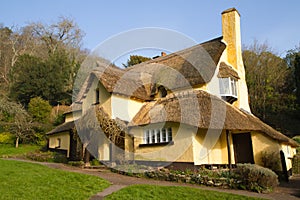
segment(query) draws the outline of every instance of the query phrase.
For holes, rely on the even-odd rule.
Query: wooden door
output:
[[[232,134],[232,136],[234,148],[235,162],[238,163],[249,163],[254,164],[253,150],[252,145],[251,134],[249,133],[241,133],[237,134]]]

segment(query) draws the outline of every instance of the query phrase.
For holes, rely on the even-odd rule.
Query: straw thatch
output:
[[[69,131],[75,128],[75,126],[74,121],[69,121],[71,122],[66,122],[58,126],[46,134],[49,135],[50,135],[63,132]]]
[[[127,69],[129,71],[142,72],[146,73],[151,74],[151,83],[154,84],[163,85],[171,90],[190,87],[201,84],[208,83],[211,79],[215,73],[216,67],[223,52],[226,46],[222,41],[222,36],[213,40],[200,44],[194,46],[165,56],[159,57],[155,59],[133,66]]]
[[[239,79],[240,78],[237,72],[237,71],[234,70],[233,67],[232,67],[228,65],[224,62],[221,62],[219,68],[218,78],[226,78],[230,77],[235,79]]]
[[[85,97],[95,77],[101,82],[108,92],[123,95],[134,98],[144,100],[152,100],[156,91],[157,85],[162,85],[171,90],[190,87],[201,84],[208,83],[213,76],[220,58],[226,46],[222,41],[222,37],[220,37],[215,39],[183,50],[136,65],[126,69],[121,69],[112,65],[108,66],[99,66],[94,70],[90,74],[84,83],[77,97],[76,102],[81,102]]]
[[[127,126],[127,124],[123,121],[119,119],[112,119],[105,111],[101,105],[95,105],[88,109],[85,113],[78,121],[76,124],[76,126],[79,132],[85,133],[85,138],[92,138],[92,134],[104,133],[107,137],[109,139],[116,144],[118,144],[124,137],[124,132]]]
[[[243,112],[219,98],[204,91],[193,91],[191,90],[172,94],[155,102],[146,103],[137,114],[129,125],[130,126],[137,126],[163,122],[170,122],[183,123],[203,129],[221,129],[233,131],[254,131],[261,132],[278,141],[295,145],[289,138],[267,125],[254,116],[245,112]]]

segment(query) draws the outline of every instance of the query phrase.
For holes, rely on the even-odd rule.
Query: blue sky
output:
[[[192,38],[199,43],[216,37],[221,36],[221,12],[229,8],[234,7],[239,10],[241,17],[242,44],[247,45],[252,44],[254,39],[263,42],[267,41],[270,46],[281,56],[285,54],[285,51],[299,46],[300,38],[300,0],[289,0],[285,1],[279,0],[238,0],[216,0],[210,1],[206,0],[182,1],[175,0],[171,1],[165,0],[134,0],[122,1],[111,0],[107,1],[95,0],[47,0],[43,1],[39,0],[10,0],[1,2],[0,13],[0,22],[5,26],[10,26],[14,25],[23,26],[31,22],[35,22],[52,23],[57,21],[59,16],[64,16],[73,18],[85,33],[83,40],[83,48],[92,49],[108,38],[121,32],[136,28],[151,27],[158,27],[170,29],[178,31]]]

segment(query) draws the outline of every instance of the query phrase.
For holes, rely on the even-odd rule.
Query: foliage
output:
[[[50,115],[52,108],[48,102],[44,100],[40,97],[35,97],[31,99],[28,106],[28,111],[31,115],[35,121],[40,122],[45,122],[43,123],[49,122]]]
[[[265,120],[268,116],[274,113],[293,110],[295,108],[294,103],[295,99],[293,93],[294,88],[291,86],[294,84],[289,81],[293,78],[293,71],[288,66],[285,60],[274,54],[267,44],[258,44],[256,41],[252,46],[246,47],[243,53],[243,59],[246,71],[246,79],[249,90],[250,103],[251,109],[254,114]]]
[[[261,159],[263,164],[262,166],[266,168],[270,169],[275,172],[281,171],[281,165],[280,154],[279,152],[271,151],[273,152],[268,151],[264,151],[262,152],[261,153]]]
[[[1,117],[1,113],[5,113],[12,117],[13,120],[8,123],[9,131],[10,132],[14,134],[16,139],[16,146],[17,148],[20,140],[26,142],[26,141],[30,141],[34,135],[34,134],[30,117],[24,108],[19,104],[10,101],[4,97],[0,98],[0,115]]]
[[[69,161],[68,164],[72,166],[81,167],[83,167],[85,163],[82,161]]]
[[[131,54],[130,59],[128,59],[126,64],[123,63],[123,65],[126,69],[127,68],[134,65],[150,60],[151,60],[151,58],[142,56],[140,55],[132,55]]]
[[[239,178],[242,182],[240,186],[241,187],[253,191],[259,192],[273,190],[271,189],[278,185],[278,178],[276,174],[271,170],[254,164],[237,164],[237,168],[234,172]]]
[[[93,195],[101,191],[109,186],[109,182],[98,177],[94,176],[88,175],[48,168],[48,167],[37,164],[27,163],[17,161],[5,160],[0,160],[0,187],[1,199],[51,199],[70,199],[74,200],[79,199],[89,199]]]
[[[238,195],[226,193],[219,192],[186,187],[178,186],[169,186],[147,185],[133,185],[122,189],[107,196],[105,199],[158,199],[156,200],[163,199],[257,199],[257,198]]]
[[[296,141],[296,143],[297,141],[300,146],[300,135],[296,136],[295,135],[292,139]]]
[[[71,99],[73,79],[74,78],[72,72],[75,65],[71,59],[70,61],[67,54],[64,50],[50,55],[48,59],[44,61],[37,57],[28,55],[26,54],[21,56],[13,67],[12,78],[13,78],[12,85],[10,92],[10,96],[14,99],[18,101],[27,106],[31,98],[37,97],[38,96],[48,101],[53,105],[55,105],[59,102],[63,102],[70,103]]]
[[[32,151],[34,152],[29,152],[25,154],[24,155],[25,158],[28,159],[40,162],[50,162],[63,163],[67,163],[68,161],[66,155],[57,152],[45,151]]]
[[[4,132],[0,133],[0,143],[3,144],[14,144],[15,138],[13,134],[8,132]]]

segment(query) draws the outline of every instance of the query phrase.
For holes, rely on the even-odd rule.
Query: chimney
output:
[[[166,56],[167,55],[166,52],[161,52],[161,56]]]
[[[234,68],[238,70],[238,66],[243,65],[242,62],[241,41],[240,20],[240,15],[238,11],[234,8],[230,8],[222,12],[222,31],[223,39],[226,43],[227,45],[227,49],[226,47],[227,53],[228,61]]]

